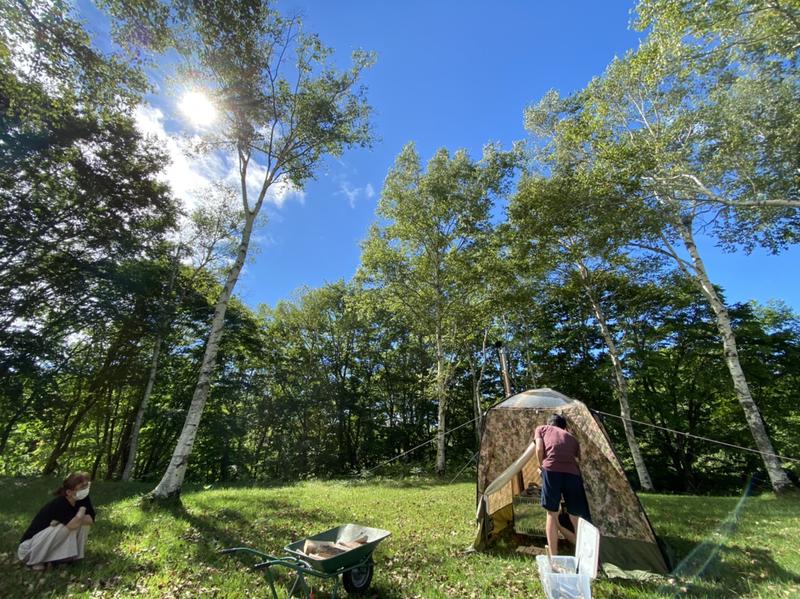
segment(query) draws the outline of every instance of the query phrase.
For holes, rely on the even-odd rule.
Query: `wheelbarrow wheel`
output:
[[[360,594],[366,592],[370,585],[373,575],[373,562],[371,561],[362,566],[354,568],[342,574],[342,579],[343,585],[348,594]]]

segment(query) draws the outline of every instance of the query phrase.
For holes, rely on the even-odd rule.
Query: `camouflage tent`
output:
[[[539,486],[541,482],[533,442],[534,427],[545,423],[553,413],[559,413],[568,420],[569,429],[579,441],[582,455],[581,468],[593,523],[601,532],[600,560],[627,570],[637,569],[668,573],[667,563],[643,507],[628,481],[604,429],[584,404],[547,388],[518,393],[492,408],[486,414],[480,449],[477,485],[479,531],[474,545],[476,549],[483,549],[503,530],[515,522],[515,507],[522,507],[520,495],[531,485]],[[538,507],[538,519],[543,534],[545,515],[542,508]]]

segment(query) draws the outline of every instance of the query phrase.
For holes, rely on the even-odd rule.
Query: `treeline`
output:
[[[690,2],[677,11],[657,0],[640,3],[640,27],[652,29],[645,43],[569,99],[551,93],[524,113],[531,143],[508,150],[489,145],[480,159],[440,150],[424,166],[412,143],[401,151],[384,184],[374,225],[363,243],[361,268],[353,280],[300,291],[294,300],[252,309],[232,295],[264,195],[275,182],[303,183],[320,157],[369,140],[363,95],[353,87],[367,59],[338,78],[329,72],[296,95],[282,85],[281,107],[263,88],[270,82],[240,65],[282,55],[274,46],[293,25],[260,3],[257,16],[232,6],[178,4],[193,44],[142,34],[129,20],[152,6],[133,2],[107,3],[128,53],[101,54],[69,11],[59,5],[22,1],[0,8],[0,344],[0,474],[13,476],[87,469],[97,478],[162,480],[166,494],[179,492],[187,455],[191,481],[291,479],[428,469],[453,475],[475,458],[483,411],[503,397],[496,341],[507,350],[513,388],[553,387],[601,412],[634,484],[647,489],[702,492],[737,489],[754,473],[767,489],[784,490],[799,464],[776,456],[799,456],[800,320],[786,305],[729,304],[706,271],[694,237],[702,232],[733,253],[761,245],[777,252],[795,242],[798,234],[797,74],[798,31],[770,5],[732,17],[734,6],[714,2],[716,21]],[[147,88],[135,42],[143,37],[159,47],[204,48],[197,65],[219,75],[220,97],[230,98],[228,84],[252,100],[230,107],[231,132],[216,131],[207,148],[227,144],[238,153],[242,189],[216,185],[202,191],[199,207],[187,215],[159,177],[168,164],[166,154],[134,127],[133,110]],[[281,138],[298,154],[268,172],[256,204],[247,204],[246,165],[269,156],[259,118],[287,128]],[[326,53],[312,37],[297,52],[309,51],[306,75]],[[702,441],[700,436],[760,451],[755,453]],[[225,44],[217,44],[219,27],[232,27]],[[491,217],[507,205],[505,219]]]
[[[249,479],[268,480],[357,474],[429,440],[436,432],[435,367],[431,342],[414,334],[403,320],[382,308],[373,291],[341,282],[305,292],[296,300],[254,312],[238,302],[229,313],[216,376],[188,475],[198,481]],[[2,467],[5,475],[87,469],[97,477],[118,478],[124,470],[130,434],[147,382],[157,330],[158,304],[152,301],[149,313],[101,313],[106,326],[80,338],[45,343],[49,353],[62,359],[6,376],[16,387],[3,387]],[[626,335],[624,347],[633,417],[652,424],[747,447],[753,447],[725,367],[712,314],[688,281],[675,278],[643,285],[624,279],[610,282],[608,312]],[[518,291],[517,306],[496,302],[496,317],[485,336],[488,341],[502,339],[508,348],[514,389],[549,386],[584,401],[593,409],[619,415],[608,351],[579,289],[570,283]],[[800,444],[795,433],[800,416],[794,399],[800,387],[800,320],[785,307],[744,304],[732,308],[743,361],[776,447],[783,455],[798,455]],[[201,290],[193,290],[192,299],[178,308],[172,333],[164,340],[163,357],[142,428],[133,477],[154,480],[162,474],[181,428],[201,357],[203,332],[212,309]],[[637,426],[638,439],[656,489],[706,491],[737,488],[747,476],[761,471],[760,457],[657,429]],[[472,399],[477,391],[483,409],[503,397],[497,354],[478,330],[459,356],[450,387],[450,429],[474,419]],[[474,422],[448,435],[448,472],[455,474],[477,450]],[[435,457],[435,445],[429,444],[375,473],[388,474],[417,466],[427,469]],[[634,473],[619,420],[604,418],[623,461]],[[159,297],[138,278],[126,281],[125,290],[138,289],[147,297]]]

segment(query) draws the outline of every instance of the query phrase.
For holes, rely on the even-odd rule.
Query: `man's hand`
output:
[[[51,520],[50,525],[52,527],[58,526],[61,522],[57,520],[53,519],[55,520]]]

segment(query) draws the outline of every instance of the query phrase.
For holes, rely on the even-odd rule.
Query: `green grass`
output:
[[[500,547],[483,554],[464,551],[473,541],[475,486],[468,483],[442,484],[426,479],[387,480],[355,484],[314,481],[279,487],[221,487],[184,489],[182,505],[142,509],[139,500],[153,485],[96,482],[92,488],[93,501],[98,510],[98,521],[89,539],[85,561],[39,573],[23,568],[15,557],[19,537],[56,482],[52,480],[0,479],[0,597],[269,597],[263,574],[249,569],[254,560],[217,554],[219,547],[247,545],[278,554],[286,543],[350,521],[389,530],[393,533],[375,552],[376,567],[370,597],[541,597],[535,561]],[[666,539],[683,561],[678,579],[641,582],[599,578],[594,585],[594,597],[800,597],[800,503],[797,498],[749,497],[735,513],[739,498],[647,495],[641,496],[656,531]],[[330,582],[316,593],[318,598],[328,597]]]

